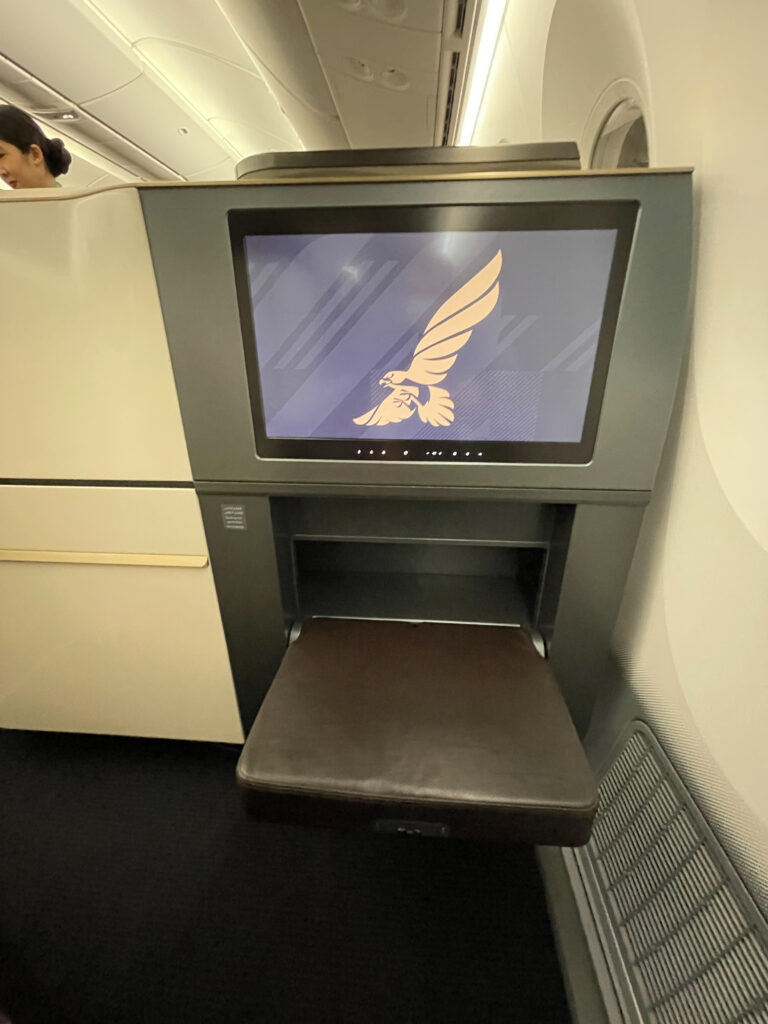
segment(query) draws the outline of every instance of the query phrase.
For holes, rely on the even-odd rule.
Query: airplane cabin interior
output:
[[[765,260],[765,8],[749,0],[721,6],[695,0],[260,0],[0,0],[0,1024],[315,1024],[757,1024],[768,1021],[768,781],[764,753],[768,705],[768,482],[762,450],[768,431]],[[63,171],[50,154],[56,137],[72,159]]]

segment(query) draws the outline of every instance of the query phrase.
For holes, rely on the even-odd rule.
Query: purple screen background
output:
[[[616,235],[613,229],[549,231],[401,233],[247,236],[245,243],[266,432],[269,437],[428,440],[578,442],[581,438]],[[352,422],[388,396],[378,382],[387,371],[407,369],[424,328],[439,306],[484,266],[500,248],[503,254],[499,299],[493,311],[475,327],[440,386],[448,389],[455,404],[455,420],[449,427],[424,424],[416,413],[402,423],[365,427]]]

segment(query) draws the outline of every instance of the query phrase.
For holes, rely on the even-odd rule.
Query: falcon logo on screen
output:
[[[469,340],[473,328],[493,311],[499,296],[498,279],[502,264],[502,254],[500,250],[481,270],[441,305],[429,322],[415,349],[413,358],[408,369],[388,371],[379,381],[380,386],[390,389],[390,393],[377,405],[361,416],[354,418],[355,423],[362,426],[382,426],[403,421],[417,412],[423,422],[436,427],[449,426],[454,420],[454,403],[447,389],[435,386],[442,381],[455,362],[458,352]]]

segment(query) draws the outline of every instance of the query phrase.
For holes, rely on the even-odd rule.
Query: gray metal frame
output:
[[[454,146],[314,151],[298,151],[256,154],[243,159],[236,166],[236,178],[266,178],[328,175],[351,169],[358,175],[386,169],[419,171],[424,177],[449,171],[578,169],[582,166],[576,142],[542,142],[529,144],[476,147]]]
[[[313,540],[325,545],[324,558],[355,542],[388,544],[401,568],[409,559],[391,545],[433,546],[413,559],[409,612],[402,617],[478,621],[477,616],[521,621],[544,636],[558,681],[579,732],[585,735],[606,668],[610,638],[646,503],[652,489],[670,415],[686,338],[690,266],[691,184],[689,172],[654,172],[607,175],[558,172],[526,175],[458,175],[427,181],[394,179],[141,188],[141,195],[195,483],[198,492],[244,728],[248,730],[283,655],[293,616],[312,613],[313,602],[298,568],[294,543]],[[228,210],[286,207],[552,202],[581,202],[592,200],[636,200],[640,206],[593,459],[588,465],[452,464],[264,459],[256,453],[227,217]],[[454,570],[445,544],[456,545],[456,565],[488,565],[485,555],[474,561],[458,548],[478,544],[492,549],[540,547],[540,579],[526,581],[525,594],[504,593],[505,582],[475,608],[466,575]],[[339,574],[345,601],[321,593],[321,612],[385,617],[403,601],[376,602],[381,580],[350,579]],[[439,564],[444,581],[420,583]],[[501,550],[499,565],[516,563]]]
[[[607,175],[552,173],[539,176],[465,177],[456,180],[275,184],[140,189],[194,476],[197,481],[246,481],[271,485],[296,484],[348,487],[352,493],[369,484],[377,487],[406,486],[427,497],[434,487],[489,489],[501,494],[524,489],[651,491],[670,416],[685,339],[690,268],[691,176],[683,172]],[[593,459],[588,465],[460,465],[262,459],[256,453],[227,223],[229,209],[298,207],[588,201],[592,199],[637,200],[641,207],[616,335]]]

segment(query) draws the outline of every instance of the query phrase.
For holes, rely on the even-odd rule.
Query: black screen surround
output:
[[[635,200],[615,201],[403,206],[383,206],[230,210],[229,224],[241,327],[257,453],[260,458],[279,459],[473,462],[523,464],[587,464],[592,459],[615,332],[639,207]],[[566,232],[611,229],[616,232],[581,436],[569,441],[508,440],[453,437],[445,442],[439,438],[283,436],[268,429],[263,374],[257,353],[257,338],[246,249],[247,239],[268,236],[327,236],[399,233],[438,237],[448,232]]]

